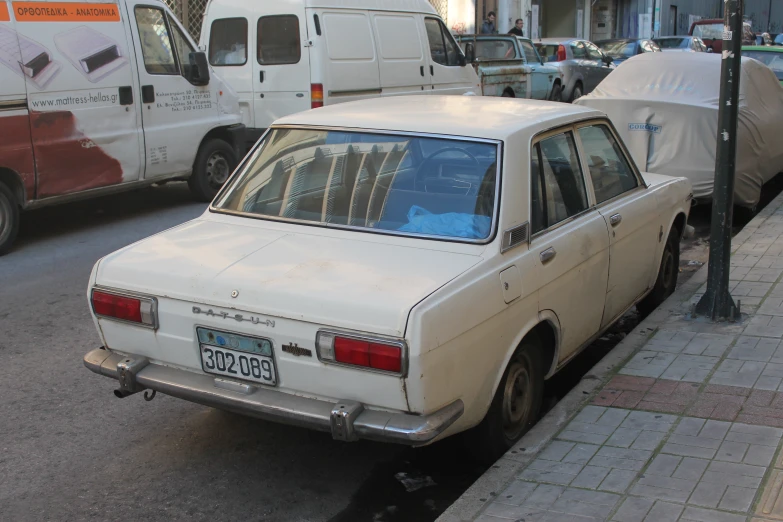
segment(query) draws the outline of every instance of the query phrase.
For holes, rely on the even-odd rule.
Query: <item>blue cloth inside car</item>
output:
[[[462,213],[454,213],[434,214],[419,206],[415,205],[410,208],[407,216],[409,222],[398,229],[398,231],[450,237],[459,237],[473,239],[482,239],[489,236],[491,225],[491,217]]]

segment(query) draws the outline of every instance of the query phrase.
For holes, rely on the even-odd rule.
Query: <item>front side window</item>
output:
[[[524,41],[518,41],[521,47],[525,57],[526,62],[529,64],[536,64],[540,63],[539,57],[533,46],[530,42]]]
[[[459,48],[451,35],[440,20],[433,18],[425,18],[425,25],[431,52],[431,57],[434,62],[444,66],[459,66],[459,57],[460,53]]]
[[[321,130],[300,128],[272,130],[263,143],[260,152],[216,204],[217,209],[240,212],[270,219],[289,219],[325,226],[333,225],[357,227],[366,230],[470,240],[489,239],[495,214],[498,146],[494,143],[442,138]]]
[[[259,18],[257,25],[257,60],[260,65],[275,65],[294,64],[300,62],[301,54],[299,19],[294,15],[273,15]]]
[[[587,53],[583,42],[571,42],[570,46],[572,53],[574,59],[587,59]]]
[[[135,14],[141,47],[146,71],[150,74],[169,75],[175,75],[179,72],[164,13],[161,9],[149,7],[135,7]]]
[[[190,43],[187,38],[173,20],[169,19],[169,25],[172,29],[172,37],[182,70],[183,74],[190,65],[190,53],[195,51],[195,50]]]
[[[572,133],[568,132],[544,139],[534,145],[532,150],[531,173],[531,226],[534,234],[563,221],[587,209],[588,204],[584,182]]]
[[[588,163],[589,172],[591,177],[597,203],[599,204],[637,187],[639,183],[631,167],[609,129],[604,125],[595,125],[587,127],[580,128],[578,132]]]
[[[211,25],[209,45],[209,62],[214,66],[237,66],[244,65],[247,61],[248,25],[246,18],[230,18],[214,20]]]

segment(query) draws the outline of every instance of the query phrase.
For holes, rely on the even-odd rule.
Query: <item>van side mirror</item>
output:
[[[185,66],[185,77],[191,84],[199,86],[208,85],[209,81],[209,69],[206,54],[200,51],[198,52],[191,52],[189,55],[189,64]]]
[[[466,63],[473,63],[475,60],[475,48],[473,43],[471,42],[467,42],[465,48],[465,59]]]

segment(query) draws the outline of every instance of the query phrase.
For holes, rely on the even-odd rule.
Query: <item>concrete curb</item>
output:
[[[593,397],[614,375],[645,343],[652,334],[673,315],[685,315],[689,313],[689,302],[707,280],[707,265],[705,264],[685,283],[657,309],[640,323],[634,330],[588,372],[576,386],[551,410],[512,448],[486,472],[453,504],[438,518],[436,522],[464,522],[473,521],[498,493],[511,483],[524,467],[535,458],[542,449]],[[732,252],[754,234],[768,217],[775,213],[783,203],[782,193],[760,211],[732,240]]]

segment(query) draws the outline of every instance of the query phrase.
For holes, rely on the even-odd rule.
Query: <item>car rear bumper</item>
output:
[[[118,380],[120,397],[148,389],[186,400],[259,418],[329,432],[338,440],[368,439],[412,445],[422,445],[432,441],[458,419],[464,411],[463,402],[459,399],[429,415],[419,415],[366,409],[363,404],[353,401],[332,402],[284,393],[274,389],[151,363],[144,357],[128,357],[100,348],[91,351],[84,356],[84,365],[93,372]]]

